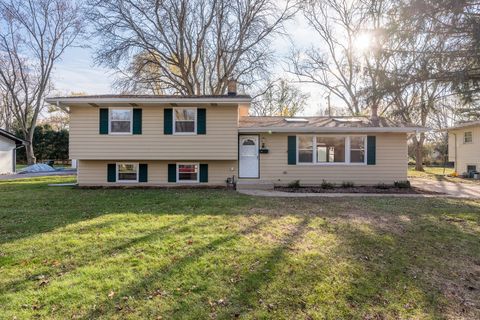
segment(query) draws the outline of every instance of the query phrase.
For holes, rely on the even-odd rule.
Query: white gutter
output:
[[[326,132],[337,133],[341,132],[346,133],[346,132],[353,133],[359,132],[360,133],[370,132],[381,133],[386,133],[390,132],[397,133],[425,132],[430,130],[426,128],[416,127],[364,127],[360,128],[338,127],[256,127],[249,127],[247,128],[239,128],[239,133],[261,133],[265,132],[270,133],[316,133],[320,132],[324,133]]]
[[[69,97],[67,98],[45,98],[46,103],[57,105],[62,104],[66,105],[73,104],[87,104],[91,103],[100,104],[132,103],[143,104],[157,104],[162,103],[166,104],[177,103],[179,104],[184,103],[208,103],[227,104],[250,103],[252,98],[239,97],[237,98],[233,97],[229,98],[100,98],[102,97],[96,98]]]

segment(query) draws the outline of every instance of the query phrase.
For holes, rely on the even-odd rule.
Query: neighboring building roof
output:
[[[379,118],[377,123],[373,122],[369,117],[332,117],[326,116],[304,117],[295,117],[291,118],[281,117],[249,117],[240,117],[239,128],[239,132],[319,132],[406,132],[427,131],[426,128],[408,124],[397,124],[385,118]]]
[[[446,129],[449,130],[459,129],[461,128],[470,127],[480,125],[480,120],[475,121],[461,122],[452,127]]]
[[[0,130],[0,136],[2,136],[7,138],[13,141],[18,145],[20,145],[26,143],[26,141],[22,139],[17,137],[13,134],[5,130],[1,129]]]
[[[165,95],[90,95],[88,96],[78,96],[54,97],[46,98],[45,101],[51,104],[63,104],[67,105],[72,104],[86,104],[119,103],[142,104],[165,103],[189,103],[187,102],[196,103],[247,103],[251,102],[251,97],[247,95]]]

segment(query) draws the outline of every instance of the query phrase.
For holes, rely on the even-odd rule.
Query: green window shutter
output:
[[[133,111],[133,124],[132,133],[136,135],[142,134],[142,109],[138,108],[134,108]]]
[[[107,179],[108,182],[116,182],[116,164],[108,164],[107,167],[108,168]]]
[[[199,181],[202,183],[207,183],[208,181],[208,164],[200,164],[200,172]]]
[[[168,182],[176,182],[176,164],[168,164]]]
[[[201,108],[197,109],[197,134],[202,134],[202,135],[206,134],[206,109],[204,108]]]
[[[367,139],[367,164],[370,165],[375,165],[376,163],[376,136],[368,136]]]
[[[139,182],[148,182],[148,165],[146,164],[139,164]]]
[[[296,136],[288,136],[288,165],[296,165]]]
[[[108,134],[109,132],[108,128],[109,126],[109,112],[108,108],[100,108],[99,111],[99,133],[102,134]]]
[[[165,135],[169,135],[173,134],[173,109],[169,109],[168,108],[164,109],[164,133]]]

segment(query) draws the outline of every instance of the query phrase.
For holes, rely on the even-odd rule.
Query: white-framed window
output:
[[[354,164],[366,164],[367,157],[366,153],[367,147],[366,148],[367,140],[366,136],[352,135],[353,136],[341,135],[299,135],[297,138],[297,164],[304,164],[329,165]]]
[[[173,113],[173,134],[196,134],[197,128],[197,108],[174,108]]]
[[[117,177],[116,181],[119,182],[138,182],[138,164],[136,163],[117,163],[117,171]]]
[[[353,163],[365,163],[366,161],[366,146],[367,140],[365,136],[351,136],[350,139],[350,162]]]
[[[199,164],[197,163],[177,163],[176,168],[176,175],[177,173],[176,181],[179,183],[198,183],[199,181]]]
[[[133,120],[133,108],[109,108],[109,134],[132,134]]]
[[[312,163],[313,161],[313,149],[314,141],[312,136],[298,136],[297,140],[298,152],[297,156],[298,158],[298,163]]]
[[[467,131],[465,132],[464,133],[464,142],[465,144],[470,143],[474,142],[473,141],[473,135],[472,131]]]
[[[316,136],[314,140],[315,140],[316,150],[316,163],[345,163],[346,153],[345,155],[346,145],[346,137],[324,136]]]

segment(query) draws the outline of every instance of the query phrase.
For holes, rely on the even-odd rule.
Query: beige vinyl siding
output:
[[[225,181],[227,178],[237,174],[237,161],[204,161],[200,160],[190,161],[167,161],[137,160],[116,160],[112,161],[96,160],[80,160],[78,163],[78,182],[80,186],[137,186],[141,185],[154,186],[170,186],[183,185],[180,183],[168,183],[168,163],[183,163],[187,162],[202,163],[208,164],[208,183],[198,183],[193,185],[224,186],[226,185]],[[107,165],[110,163],[121,163],[119,162],[148,163],[148,183],[125,183],[107,182]],[[192,185],[190,182],[188,185]]]
[[[206,123],[207,135],[164,135],[164,106],[140,106],[143,110],[142,135],[99,135],[99,111],[98,107],[71,106],[70,111],[71,120],[70,125],[70,158],[87,160],[116,159],[131,160],[141,158],[145,160],[158,160],[177,159],[192,160],[196,159],[213,160],[236,160],[238,151],[237,142],[238,137],[237,122],[238,108],[231,106],[206,106],[207,112]],[[181,107],[201,107],[195,105]],[[169,106],[165,108],[173,108]]]
[[[369,185],[381,183],[391,183],[402,180],[407,180],[407,134],[368,134],[371,135],[376,135],[376,165],[343,164],[325,165],[302,164],[292,165],[287,165],[287,137],[295,134],[285,134],[275,133],[261,135],[260,142],[262,138],[266,146],[269,150],[269,154],[260,154],[260,180],[271,181],[275,184],[280,185],[284,185],[296,180],[300,180],[301,185],[318,185],[324,180],[335,183],[340,183],[344,181],[354,182],[356,184],[364,184]]]
[[[457,172],[461,174],[467,171],[467,165],[476,165],[478,170],[480,170],[480,126],[471,127],[454,130],[449,130],[449,161],[455,162],[455,167]],[[464,133],[471,130],[473,137],[473,143],[464,143]]]

